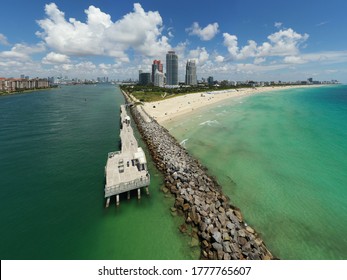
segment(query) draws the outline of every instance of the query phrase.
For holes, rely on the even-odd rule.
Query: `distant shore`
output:
[[[162,124],[173,119],[184,115],[188,115],[194,112],[194,110],[214,104],[232,98],[238,98],[271,91],[278,91],[286,89],[300,88],[319,87],[323,85],[296,85],[294,86],[266,87],[246,88],[236,89],[217,91],[213,91],[188,94],[160,101],[144,103],[143,108],[147,113],[150,116],[155,119],[158,123]]]
[[[47,87],[47,88],[31,89],[18,91],[4,92],[0,92],[0,96],[4,96],[20,94],[30,93],[30,92],[46,90],[54,89],[56,87]]]

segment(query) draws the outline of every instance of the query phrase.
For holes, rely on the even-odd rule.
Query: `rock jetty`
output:
[[[178,229],[183,233],[189,233],[192,238],[191,246],[201,246],[201,259],[226,260],[240,260],[244,259],[253,260],[266,260],[273,259],[273,257],[256,231],[245,223],[239,209],[231,205],[227,196],[223,194],[222,189],[215,180],[208,175],[205,168],[182,147],[168,131],[148,116],[144,117],[145,113],[140,106],[132,106],[131,112],[141,134],[148,147],[157,167],[165,175],[165,186],[161,189],[166,193],[171,192],[175,197],[175,203],[171,210],[175,214],[182,215],[186,221]]]

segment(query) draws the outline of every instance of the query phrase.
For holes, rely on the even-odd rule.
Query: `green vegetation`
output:
[[[132,95],[141,102],[150,102],[159,101],[164,99],[176,97],[182,95],[193,93],[210,91],[230,89],[240,88],[239,87],[229,86],[224,86],[226,87],[221,86],[216,88],[215,86],[209,86],[185,87],[182,86],[177,88],[165,88],[150,86],[142,86],[138,85],[126,86],[122,85],[121,89],[127,92]]]

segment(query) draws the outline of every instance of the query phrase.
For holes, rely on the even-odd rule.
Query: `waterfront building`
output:
[[[185,81],[186,85],[191,85],[196,86],[197,84],[196,66],[195,60],[188,60],[186,64],[186,72]]]
[[[154,75],[154,86],[163,87],[164,87],[164,83],[165,77],[163,73],[158,70],[157,69]]]
[[[152,66],[152,82],[154,85],[155,75],[155,74],[157,70],[162,73],[163,73],[163,65],[160,60],[154,60]]]
[[[139,74],[139,84],[142,85],[149,85],[151,82],[151,73],[143,72],[141,71]]]
[[[208,84],[209,85],[213,85],[214,84],[214,80],[212,76],[209,76],[207,80]]]
[[[175,53],[174,51],[169,51],[166,55],[166,84],[169,86],[177,86],[178,84],[178,57]]]
[[[32,79],[12,78],[0,78],[0,92],[11,92],[27,90],[36,89],[48,88],[49,84],[48,79],[42,79],[38,78]]]

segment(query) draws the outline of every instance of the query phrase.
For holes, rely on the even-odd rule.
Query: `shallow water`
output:
[[[261,93],[257,95],[234,99],[197,111],[192,116],[180,118],[165,124],[170,131],[191,153],[202,161],[209,169],[211,174],[217,177],[224,190],[230,197],[233,204],[241,208],[247,222],[257,229],[274,255],[282,259],[347,259],[347,141],[347,86],[337,86],[301,89],[289,89],[278,92]]]

